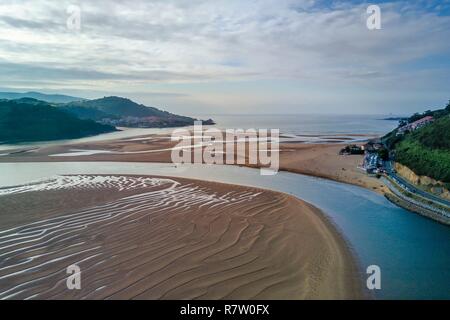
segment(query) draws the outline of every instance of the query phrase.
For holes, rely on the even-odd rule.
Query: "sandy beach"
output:
[[[306,143],[302,141],[280,142],[279,146],[280,164],[279,170],[315,176],[360,186],[382,194],[389,192],[388,188],[378,179],[368,176],[361,167],[363,162],[363,155],[339,155],[339,151],[345,146],[344,141],[350,137],[360,138],[368,138],[363,135],[346,134],[335,136],[318,136],[316,138],[325,139],[323,143]],[[115,140],[45,147],[14,150],[0,157],[0,162],[4,162],[83,161],[112,161],[135,162],[156,162],[171,163],[171,152],[178,142],[170,141],[170,136],[154,135],[148,135],[127,139]],[[258,165],[250,165],[247,157],[245,166],[254,167],[261,167]],[[361,145],[361,142],[348,142]]]
[[[271,191],[239,186],[176,178],[121,176],[65,176],[54,182],[21,187],[14,191],[0,190],[1,203],[5,209],[1,217],[0,254],[6,258],[0,265],[0,298],[76,299],[350,299],[363,297],[355,261],[341,236],[320,210],[292,196]],[[65,144],[13,150],[0,157],[0,162],[80,161],[171,162],[171,151],[177,144],[161,134],[122,139],[75,144]],[[362,156],[339,156],[339,151],[343,146],[341,137],[327,137],[324,143],[304,143],[300,141],[280,143],[280,169],[359,185],[377,192],[385,191],[378,180],[367,176],[358,166],[362,163]],[[84,285],[81,291],[67,291],[65,268],[74,262],[82,267]],[[20,241],[31,233],[31,243]],[[247,153],[244,166],[259,167],[248,163]],[[8,244],[2,252],[3,243]]]
[[[343,144],[291,144],[287,145],[283,144],[280,147],[281,150],[289,150],[289,152],[280,152],[280,170],[320,177],[346,183],[360,186],[382,194],[389,192],[389,189],[378,179],[368,176],[361,167],[363,162],[363,155],[339,155],[339,151],[343,148]]]
[[[288,195],[260,189],[177,178],[166,178],[146,176],[108,176],[78,175],[74,176],[59,176],[33,184],[0,190],[2,213],[0,217],[0,299],[269,299],[342,299],[361,298],[360,280],[352,257],[342,238],[319,210],[306,203]],[[66,286],[66,267],[76,263],[81,269],[81,290],[68,290]]]

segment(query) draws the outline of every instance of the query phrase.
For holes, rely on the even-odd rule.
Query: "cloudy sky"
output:
[[[0,90],[5,91],[35,90],[50,93],[62,93],[92,98],[108,95],[127,96],[139,102],[186,114],[249,113],[409,113],[443,105],[450,97],[450,0],[396,1],[374,1],[381,9],[381,30],[369,30],[366,25],[368,3],[362,1],[286,0],[69,0],[1,0],[0,5]],[[67,28],[68,8],[74,5],[80,8],[81,30]]]

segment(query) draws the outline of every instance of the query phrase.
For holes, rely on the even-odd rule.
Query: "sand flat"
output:
[[[4,190],[0,196],[2,207],[0,218],[0,299],[258,299],[348,299],[361,297],[360,280],[351,255],[343,240],[319,210],[304,202],[285,194],[254,188],[178,178],[129,176],[80,175],[55,177],[51,180]],[[68,290],[66,286],[66,267],[76,263],[81,269],[82,290]]]
[[[125,139],[95,142],[80,144],[44,147],[28,152],[13,153],[0,157],[0,162],[34,162],[55,161],[59,162],[66,161],[107,161],[130,162],[156,162],[171,163],[171,148],[175,147],[177,142],[171,141],[169,136],[149,135],[132,139]],[[280,162],[280,170],[316,176],[361,186],[381,194],[389,193],[389,189],[378,179],[367,176],[363,170],[359,168],[363,162],[363,155],[340,156],[338,151],[345,146],[341,143],[305,143],[301,141],[280,142],[279,148]],[[245,161],[249,167],[259,167],[259,165],[248,164],[248,154]],[[326,135],[327,138],[332,139],[333,135]],[[342,135],[335,136],[341,140]],[[366,137],[358,135],[358,139]],[[222,154],[225,158],[225,152],[218,152]],[[352,142],[358,145],[362,142]],[[353,134],[346,134],[349,138]],[[314,135],[313,137],[320,137],[320,135]]]

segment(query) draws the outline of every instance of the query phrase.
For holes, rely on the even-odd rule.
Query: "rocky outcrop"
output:
[[[427,176],[420,176],[416,174],[409,168],[399,163],[394,163],[394,167],[398,174],[406,179],[413,184],[419,186],[423,189],[446,199],[450,199],[450,191],[445,188],[443,182],[434,179]]]

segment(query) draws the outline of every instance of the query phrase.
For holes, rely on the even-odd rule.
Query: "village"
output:
[[[368,175],[378,175],[387,173],[391,166],[387,163],[392,160],[393,156],[387,146],[383,143],[382,138],[374,138],[376,139],[371,139],[365,144],[360,146],[356,145],[348,145],[340,151],[340,155],[363,154],[364,158],[362,165],[362,167]],[[396,136],[400,136],[419,129],[433,122],[435,119],[431,116],[426,116],[411,123],[404,124],[399,127],[396,132]]]
[[[387,198],[399,205],[404,206],[408,209],[430,217],[434,219],[448,224],[450,221],[450,201],[425,191],[420,188],[409,181],[404,177],[399,175],[394,168],[395,155],[393,151],[389,149],[385,142],[382,138],[371,139],[363,145],[351,145],[347,146],[340,151],[341,155],[363,154],[364,156],[361,169],[365,171],[367,175],[379,178],[383,181],[392,193],[392,195],[386,195]],[[428,125],[434,121],[433,116],[425,116],[410,123],[401,122],[399,127],[394,134],[398,138],[408,133],[413,132]]]

